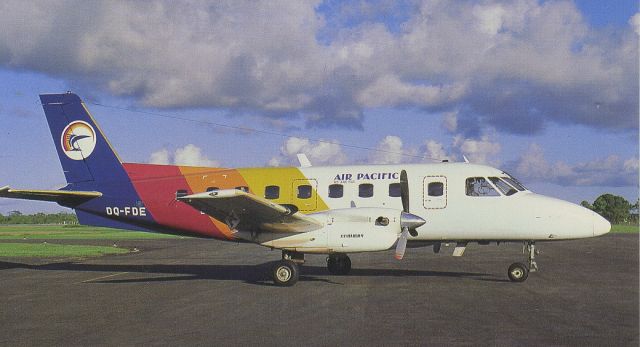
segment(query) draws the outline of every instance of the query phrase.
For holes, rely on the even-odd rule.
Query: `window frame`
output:
[[[401,185],[399,182],[389,183],[388,194],[388,196],[391,197],[401,197]],[[397,189],[397,195],[393,195],[392,193],[392,189]]]
[[[467,177],[465,180],[465,195],[471,197],[502,197],[498,189],[496,189],[486,177],[478,176],[474,176],[472,177]],[[483,186],[483,183],[480,183],[480,187],[486,189],[491,189],[489,190],[496,194],[480,194],[476,195],[470,194],[469,189],[469,180],[481,180],[487,184]]]
[[[280,198],[280,186],[276,185],[269,185],[264,187],[264,198],[270,200],[275,200]],[[274,191],[269,191],[272,190]]]
[[[371,198],[373,197],[375,192],[375,188],[373,184],[371,183],[362,183],[358,185],[358,197],[361,198]],[[363,187],[370,187],[370,195],[363,195]]]
[[[342,198],[344,195],[344,185],[342,184],[330,184],[328,187],[328,197],[331,198]],[[338,188],[339,186],[339,196],[333,196],[332,193],[332,189],[333,187]]]
[[[438,181],[434,182],[429,182],[427,186],[427,195],[431,197],[440,197],[444,196],[445,185],[444,182],[441,182]],[[434,185],[438,185],[440,190],[439,189],[439,194],[437,195],[432,194],[432,186]]]
[[[309,184],[301,184],[303,185],[298,185],[296,189],[297,189],[296,195],[297,199],[305,200],[313,197],[313,186]],[[308,187],[308,196],[302,196],[301,193],[301,188],[302,188],[307,189]]]

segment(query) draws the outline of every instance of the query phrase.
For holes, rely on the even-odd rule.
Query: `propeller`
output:
[[[426,221],[420,217],[410,213],[409,210],[409,191],[407,174],[405,170],[402,170],[400,176],[401,199],[403,210],[401,214],[400,221],[402,232],[397,243],[395,255],[395,259],[401,260],[405,253],[408,236],[410,234],[415,237],[417,234],[416,228],[424,224]]]

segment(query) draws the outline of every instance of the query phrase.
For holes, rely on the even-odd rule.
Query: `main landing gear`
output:
[[[274,284],[278,286],[292,286],[298,281],[300,272],[298,264],[304,264],[304,254],[302,253],[287,251],[282,251],[282,260],[278,261],[272,268],[271,273]]]
[[[513,263],[508,269],[508,273],[509,279],[513,282],[524,282],[528,277],[529,272],[536,272],[538,269],[538,267],[534,257],[540,252],[535,248],[535,241],[526,241],[523,246],[523,253],[528,253],[528,267],[521,263]]]
[[[300,272],[299,268],[304,262],[304,254],[302,253],[289,251],[282,251],[282,260],[275,263],[271,270],[271,276],[275,285],[280,286],[292,286],[298,281]],[[336,275],[347,275],[351,269],[351,259],[345,254],[335,253],[329,255],[327,258],[327,267],[330,273]]]
[[[350,272],[351,268],[351,262],[349,257],[345,254],[337,253],[333,253],[335,254],[330,254],[327,258],[327,267],[330,273],[336,275],[346,275]]]

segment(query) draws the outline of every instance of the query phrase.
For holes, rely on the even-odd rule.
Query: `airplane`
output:
[[[432,248],[437,254],[443,244],[455,244],[452,256],[462,256],[469,243],[486,244],[508,242],[522,242],[527,261],[510,264],[507,273],[511,282],[522,282],[538,269],[536,243],[594,237],[609,233],[611,226],[608,221],[594,212],[575,204],[531,192],[512,176],[500,169],[466,162],[443,162],[431,164],[366,165],[314,167],[304,155],[299,155],[301,167],[238,168],[211,168],[122,162],[81,99],[71,92],[57,94],[41,94],[40,98],[67,183],[60,190],[29,190],[0,187],[0,197],[48,201],[74,209],[80,224],[150,232],[175,234],[237,242],[247,242],[282,251],[282,258],[269,270],[275,286],[292,286],[297,282],[306,254],[327,254],[327,269],[333,275],[347,275],[351,269],[350,253],[386,251],[395,247],[395,258],[402,259],[408,244]]]

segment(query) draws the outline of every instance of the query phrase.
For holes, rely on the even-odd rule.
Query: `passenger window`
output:
[[[489,177],[489,179],[504,195],[509,196],[514,194],[517,193],[517,190],[508,184],[504,181],[496,177]]]
[[[239,187],[235,187],[235,189],[240,190],[244,192],[248,192],[249,190],[247,186],[237,186]]]
[[[489,183],[485,178],[481,177],[474,177],[466,179],[466,196],[499,196],[499,194]]]
[[[333,184],[329,185],[329,197],[332,198],[339,198],[343,197],[343,189],[344,191],[343,185],[339,184]]]
[[[360,184],[359,187],[359,197],[367,198],[372,197],[374,193],[374,189],[373,184],[370,184],[366,183],[364,184]]]
[[[266,199],[279,199],[280,187],[278,186],[270,185],[272,186],[266,186],[265,189],[264,195]]]
[[[445,195],[444,194],[444,184],[441,182],[432,182],[428,184],[428,195],[431,196],[437,197]]]
[[[300,199],[306,199],[311,198],[312,194],[312,186],[310,185],[301,185],[297,187],[297,197]]]
[[[401,195],[401,187],[400,183],[392,183],[390,184],[389,185],[389,197],[400,197]]]
[[[206,190],[206,192],[216,191],[219,190],[219,187],[207,187]]]
[[[183,197],[187,195],[188,195],[188,191],[183,189],[179,190],[177,190],[175,194],[176,196],[176,198]]]

